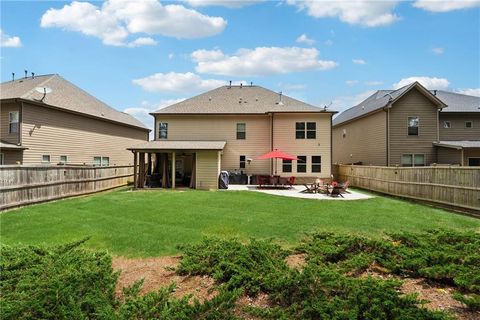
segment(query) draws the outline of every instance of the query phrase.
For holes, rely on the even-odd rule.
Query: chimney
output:
[[[436,97],[437,94],[437,90],[433,90],[433,93]]]
[[[12,72],[12,81],[16,80],[15,79],[15,73]]]
[[[28,75],[28,71],[27,70],[23,71],[25,72],[25,79],[27,79]]]
[[[250,82],[250,86],[252,87],[253,86],[253,82]]]
[[[230,79],[229,83],[229,87],[230,89],[232,85],[232,81]]]
[[[279,100],[278,105],[283,105],[282,96],[282,91],[280,91],[279,94]]]
[[[243,83],[240,83],[240,88],[244,87],[243,86]]]
[[[35,73],[33,72],[31,73],[32,79],[34,79]]]

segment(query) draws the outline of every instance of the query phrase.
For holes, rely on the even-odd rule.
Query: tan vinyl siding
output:
[[[61,155],[67,155],[69,164],[93,164],[93,157],[98,156],[109,157],[109,165],[127,165],[133,163],[133,154],[125,148],[147,140],[147,133],[141,130],[57,110],[32,105],[24,104],[23,111],[22,144],[29,149],[24,151],[24,164],[41,163],[43,154],[50,155],[51,163],[59,163]]]
[[[297,173],[297,161],[292,161],[292,172],[282,173],[282,161],[278,159],[277,166],[277,171],[279,175],[284,177],[295,176],[299,178],[306,177],[314,177],[329,178],[331,174],[331,137],[330,114],[310,114],[274,114],[273,128],[273,149],[278,149],[289,154],[297,156],[307,156],[307,173]],[[316,122],[316,139],[296,139],[296,122]],[[321,172],[312,172],[311,156],[321,156]]]
[[[18,104],[12,103],[3,103],[3,101],[0,105],[0,140],[2,140],[9,143],[18,144],[20,143],[20,138],[21,122],[19,124],[19,133],[9,133],[9,112],[14,111],[19,111],[19,121],[21,121],[20,107]]]
[[[443,113],[441,111],[440,116],[440,125],[439,123],[440,139],[441,141],[464,140],[480,140],[480,113],[474,114],[465,114]],[[465,121],[473,121],[473,128],[465,128]],[[451,127],[449,128],[444,128],[444,121],[450,121]]]
[[[270,116],[264,115],[253,116],[241,115],[236,116],[212,115],[187,115],[183,116],[161,115],[157,115],[156,118],[157,123],[155,136],[158,140],[158,123],[163,122],[168,123],[168,140],[212,140],[227,141],[222,156],[221,169],[229,171],[238,170],[242,170],[248,174],[266,174],[270,173],[270,161],[266,160],[255,160],[257,157],[270,151]],[[236,123],[246,123],[246,139],[242,140],[236,140]],[[253,159],[251,164],[246,164],[246,169],[240,169],[240,155],[244,155],[248,158]]]
[[[441,147],[437,147],[437,163],[441,165],[443,164],[454,165],[461,165],[461,150],[459,150],[451,148]]]
[[[4,159],[4,165],[8,165],[21,164],[22,162],[22,158],[23,150],[0,150],[0,151],[3,155]]]
[[[218,179],[220,171],[220,151],[212,151],[206,150],[204,151],[198,151],[196,154],[196,188],[205,190],[218,189]]]
[[[437,114],[438,110],[433,103],[416,89],[412,89],[396,102],[390,110],[389,136],[390,144],[390,165],[401,165],[401,160],[402,154],[424,154],[426,165],[436,162],[436,153],[432,142],[437,141],[437,129],[438,121]],[[419,132],[418,136],[408,136],[408,129],[407,120],[409,116],[419,116]]]
[[[386,112],[380,111],[359,119],[352,122],[333,128],[333,163],[345,164],[361,162],[365,165],[373,165],[382,166],[386,165],[387,158],[386,141]],[[345,138],[343,138],[344,129],[346,133]]]

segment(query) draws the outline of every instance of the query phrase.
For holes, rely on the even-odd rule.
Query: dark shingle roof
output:
[[[47,87],[53,90],[47,94],[43,100],[43,103],[57,108],[88,115],[98,118],[132,126],[142,129],[148,130],[143,123],[128,114],[119,111],[109,106],[63,78],[56,74],[52,74],[19,79],[6,82],[0,84],[0,99],[12,99],[16,98],[33,101],[37,103],[41,101],[43,94],[36,91],[35,88],[40,87]]]
[[[436,95],[439,99],[443,101],[448,107],[443,109],[442,112],[480,112],[480,97],[466,95],[453,92],[444,91],[440,90],[437,90]]]
[[[390,103],[393,103],[405,93],[415,87],[417,87],[427,95],[440,106],[444,106],[446,103],[442,101],[438,95],[436,96],[427,90],[417,82],[415,82],[395,90],[379,90],[357,105],[346,110],[333,119],[333,126],[352,120],[372,112],[382,109]]]
[[[223,86],[191,98],[153,112],[152,114],[264,114],[270,112],[324,112],[322,109],[287,96],[283,95],[280,103],[280,94],[271,90],[258,86]]]

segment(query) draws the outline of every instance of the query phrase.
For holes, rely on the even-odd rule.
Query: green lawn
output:
[[[0,214],[1,242],[5,244],[59,244],[89,236],[88,247],[99,249],[106,249],[115,255],[134,256],[154,256],[178,253],[176,245],[197,242],[204,236],[237,237],[244,240],[250,237],[263,238],[272,238],[285,245],[295,244],[307,231],[320,230],[367,234],[371,236],[380,236],[384,233],[403,230],[420,231],[431,228],[475,229],[480,231],[480,220],[421,205],[387,197],[378,197],[366,200],[350,201],[322,201],[273,196],[250,191],[228,192],[186,191],[138,191],[132,192],[127,189],[121,189],[95,195],[30,206]]]

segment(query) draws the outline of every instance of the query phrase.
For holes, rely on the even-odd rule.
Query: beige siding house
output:
[[[358,105],[343,112],[333,120],[333,163],[374,165],[381,166],[423,166],[432,164],[479,165],[480,155],[480,98],[439,90],[429,91],[416,82],[396,90],[379,90]]]
[[[130,145],[148,140],[149,130],[140,122],[130,115],[115,110],[64,79],[58,75],[35,76],[2,83],[0,87],[0,137],[1,141],[0,150],[2,164],[54,164],[63,163],[79,165],[124,165],[133,164],[131,152],[124,150]]]
[[[217,189],[220,171],[227,171],[253,177],[260,175],[277,175],[284,178],[295,176],[298,182],[307,181],[318,178],[329,178],[331,174],[331,119],[334,112],[327,111],[261,87],[253,86],[224,86],[151,113],[155,119],[155,141],[131,147],[140,165],[146,158],[147,168],[139,168],[137,186],[164,186],[168,187],[183,186],[201,189]],[[258,157],[275,149],[299,157],[300,161],[258,160]]]

